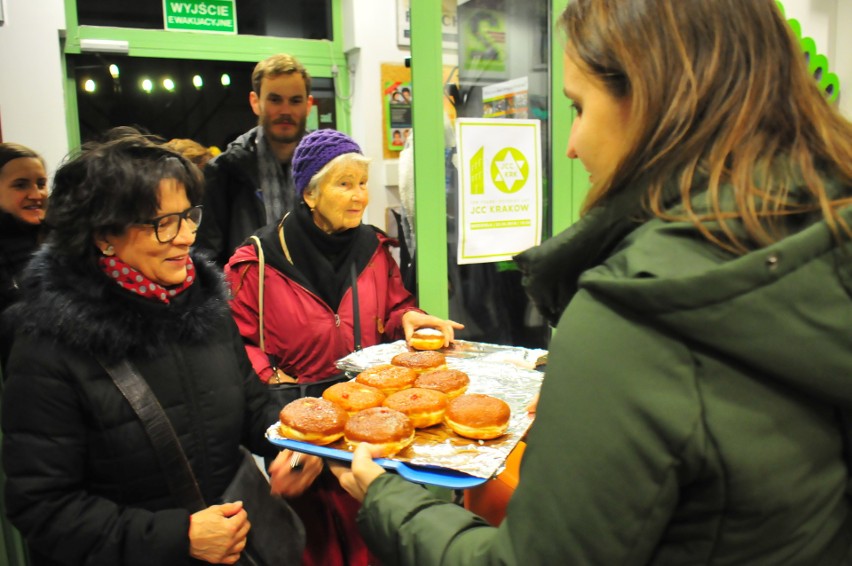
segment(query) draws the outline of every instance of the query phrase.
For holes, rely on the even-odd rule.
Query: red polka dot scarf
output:
[[[194,264],[188,255],[186,262],[187,276],[183,283],[167,288],[153,282],[138,271],[115,256],[99,258],[99,264],[103,272],[121,287],[149,299],[169,304],[171,298],[179,294],[192,285],[195,279]]]

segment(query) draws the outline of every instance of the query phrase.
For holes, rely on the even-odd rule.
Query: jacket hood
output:
[[[852,241],[846,236],[840,244],[822,220],[768,247],[735,257],[707,242],[691,224],[651,221],[634,231],[604,263],[580,276],[579,287],[599,298],[699,348],[706,348],[755,371],[827,401],[852,406],[852,291]],[[852,226],[852,206],[842,214],[846,222]]]
[[[192,252],[197,277],[196,282],[169,304],[160,303],[134,295],[121,288],[95,268],[84,266],[56,253],[50,245],[45,245],[34,257],[25,271],[21,300],[10,308],[6,314],[17,332],[49,337],[71,349],[85,352],[110,362],[131,356],[151,357],[159,354],[177,339],[189,344],[202,344],[215,326],[231,316],[222,276],[203,254]]]

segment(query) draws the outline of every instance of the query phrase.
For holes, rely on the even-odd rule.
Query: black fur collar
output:
[[[42,336],[53,339],[72,349],[87,352],[109,362],[129,356],[156,357],[172,342],[202,343],[221,321],[231,316],[222,276],[218,269],[202,254],[192,253],[197,275],[197,281],[168,305],[133,295],[119,287],[96,268],[71,264],[68,258],[58,255],[46,244],[35,256],[25,271],[21,300],[6,313],[17,332]]]

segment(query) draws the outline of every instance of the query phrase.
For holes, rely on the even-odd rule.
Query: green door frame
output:
[[[413,129],[417,134],[414,156],[417,281],[420,307],[433,315],[448,317],[448,260],[446,230],[447,213],[446,208],[443,118],[441,0],[419,0],[410,3],[412,79],[416,93],[413,109]],[[573,111],[562,93],[562,39],[554,27],[551,44],[551,135],[550,146],[553,150],[552,169],[552,222],[554,233],[563,230],[578,218],[579,206],[588,188],[588,179],[580,165],[555,149],[565,147],[573,119]],[[554,25],[566,4],[565,0],[550,0]]]
[[[342,0],[332,0],[332,30],[333,40],[310,40],[261,36],[178,32],[161,30],[79,25],[75,0],[65,0],[66,32],[63,44],[63,54],[81,54],[81,39],[94,39],[128,41],[129,47],[128,56],[187,59],[256,62],[271,54],[284,52],[295,55],[305,66],[312,77],[325,78],[335,78],[337,92],[350,92],[349,77],[343,44]],[[65,98],[69,148],[75,148],[80,144],[79,119],[77,109],[76,88],[73,79],[65,68]],[[337,129],[347,133],[351,131],[350,104],[336,97]],[[251,85],[236,85],[248,92]]]

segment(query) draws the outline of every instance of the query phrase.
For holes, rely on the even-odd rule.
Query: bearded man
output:
[[[206,185],[204,203],[205,222],[199,227],[196,246],[210,251],[217,264],[224,266],[235,249],[249,236],[261,227],[278,221],[287,212],[293,209],[296,197],[290,174],[290,161],[297,145],[306,132],[307,117],[312,107],[311,78],[302,64],[293,56],[286,54],[276,54],[258,63],[252,74],[252,88],[249,99],[252,110],[258,117],[258,125],[234,140],[223,153],[207,164],[204,171]]]

